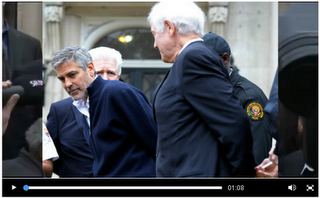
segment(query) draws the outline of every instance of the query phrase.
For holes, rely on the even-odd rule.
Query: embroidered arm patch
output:
[[[250,103],[247,107],[246,111],[248,116],[255,120],[259,120],[259,119],[263,118],[264,114],[263,108],[262,107],[259,103],[255,102],[251,102],[253,103]]]

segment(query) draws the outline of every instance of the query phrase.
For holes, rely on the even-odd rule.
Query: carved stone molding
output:
[[[53,5],[49,5],[45,7],[45,21],[48,22],[60,22],[62,20],[63,16],[63,10],[62,6]]]
[[[228,8],[224,7],[211,7],[209,10],[209,19],[211,22],[212,23],[221,22],[225,23],[227,22],[228,14]]]
[[[211,31],[223,37],[226,37],[225,32],[226,25],[228,18],[228,8],[224,6],[212,6],[214,7],[210,7],[208,13],[208,18],[211,23]]]
[[[52,59],[57,52],[61,49],[61,24],[63,20],[64,15],[63,10],[63,3],[57,2],[51,2],[45,3],[44,11],[45,31],[44,51],[44,55],[43,59],[47,69],[46,68],[45,96],[46,94],[45,101],[45,106],[43,107],[43,111],[45,115],[49,112],[49,108],[52,103],[59,100],[63,99],[64,90],[61,85],[56,79],[56,74],[55,70],[51,67],[51,63]]]

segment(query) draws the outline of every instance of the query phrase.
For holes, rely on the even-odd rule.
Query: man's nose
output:
[[[103,75],[101,77],[105,80],[110,80],[107,74],[108,73],[103,73]]]
[[[154,48],[157,49],[158,49],[155,39],[154,41]]]
[[[65,81],[65,86],[67,87],[71,87],[73,83],[71,83],[73,82],[67,79]]]

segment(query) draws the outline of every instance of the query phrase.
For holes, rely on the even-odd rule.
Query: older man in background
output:
[[[122,64],[122,57],[120,53],[116,50],[111,48],[105,47],[96,47],[98,48],[91,49],[89,52],[92,58],[95,68],[97,75],[100,75],[103,79],[108,80],[119,80],[122,70],[121,66]]]

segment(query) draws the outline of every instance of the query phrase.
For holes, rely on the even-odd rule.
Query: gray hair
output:
[[[204,13],[198,5],[193,2],[189,1],[162,1],[153,6],[149,15],[147,19],[149,23],[155,27],[157,32],[162,33],[165,27],[164,20],[168,20],[172,22],[175,26],[177,28],[177,32],[183,35],[188,35],[192,33],[195,33],[202,37],[204,34],[204,29],[206,17]]]
[[[54,57],[52,61],[52,67],[55,69],[64,63],[67,62],[73,61],[85,71],[86,71],[87,67],[90,62],[92,62],[92,58],[91,56],[86,49],[82,48],[79,46],[69,46],[59,51]]]
[[[123,62],[122,60],[122,56],[119,51],[116,50],[112,48],[106,47],[99,47],[89,50],[89,52],[92,58],[92,60],[103,59],[112,59],[116,61],[116,63],[118,74],[120,77],[122,70],[122,68],[121,67]]]
[[[41,151],[40,149],[42,148],[42,133],[43,135],[42,128],[42,118],[40,118],[34,122],[28,129],[25,133],[27,144],[28,142],[29,152],[30,153],[34,154]]]

